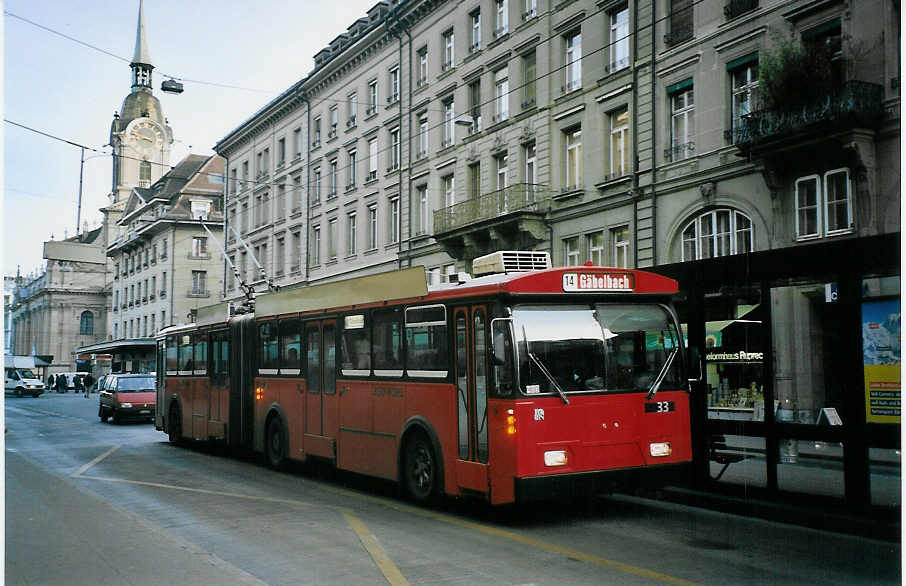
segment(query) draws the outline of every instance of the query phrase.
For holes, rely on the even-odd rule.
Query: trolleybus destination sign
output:
[[[634,291],[634,284],[633,275],[626,273],[565,273],[562,277],[562,286],[564,292],[589,292]]]

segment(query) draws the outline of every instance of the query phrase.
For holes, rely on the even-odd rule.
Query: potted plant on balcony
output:
[[[816,103],[833,93],[839,81],[836,71],[838,63],[835,59],[836,53],[831,45],[824,43],[812,43],[804,44],[796,37],[792,35],[786,39],[780,38],[772,51],[759,55],[759,90],[763,108],[770,110],[788,111],[800,107]]]

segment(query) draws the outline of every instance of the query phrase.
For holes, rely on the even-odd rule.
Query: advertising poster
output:
[[[866,412],[867,422],[900,424],[901,396],[900,359],[900,323],[901,309],[899,300],[882,300],[862,303],[863,365],[864,369]]]

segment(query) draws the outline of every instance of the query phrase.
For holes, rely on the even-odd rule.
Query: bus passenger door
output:
[[[210,393],[209,414],[207,424],[207,434],[209,438],[220,439],[225,439],[225,414],[229,391],[229,332],[214,332],[211,336],[211,352],[209,376],[210,382]]]
[[[305,333],[307,356],[306,370],[307,386],[305,413],[304,451],[309,455],[319,456],[333,459],[335,455],[334,444],[334,433],[337,423],[337,403],[335,369],[336,346],[335,341],[336,323],[334,319],[324,321],[305,323]]]
[[[455,371],[457,398],[457,420],[458,450],[456,462],[456,477],[458,488],[485,494],[489,491],[488,475],[487,374],[488,370],[487,361],[486,337],[487,320],[485,306],[457,307],[454,313],[455,343],[456,348]]]

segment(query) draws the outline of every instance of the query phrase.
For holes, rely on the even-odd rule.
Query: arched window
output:
[[[682,261],[712,258],[743,253],[752,251],[754,239],[751,219],[741,212],[730,209],[718,209],[703,213],[689,222],[682,232]]]
[[[82,313],[80,319],[80,335],[93,335],[94,325],[94,317],[92,311],[87,310]]]

